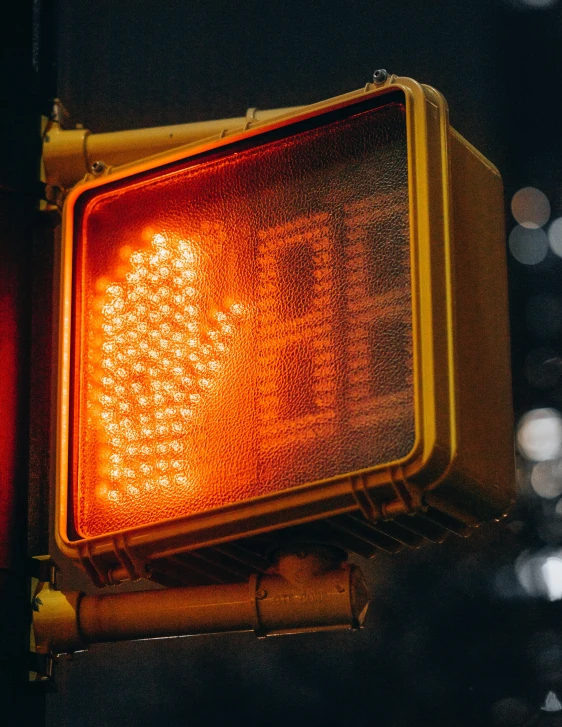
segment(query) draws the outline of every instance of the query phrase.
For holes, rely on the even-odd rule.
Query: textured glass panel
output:
[[[81,241],[76,250],[72,480],[76,531],[85,537],[184,515],[379,464],[407,455],[414,442],[414,419],[406,133],[404,107],[394,103],[222,157],[186,162],[94,196],[80,214]]]

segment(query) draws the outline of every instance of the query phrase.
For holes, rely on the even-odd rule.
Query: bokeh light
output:
[[[491,709],[492,725],[499,727],[513,727],[517,725],[522,725],[529,724],[529,720],[533,718],[533,710],[531,706],[521,698],[511,697],[506,697],[496,702]]]
[[[536,578],[542,573],[541,569],[542,565],[545,561],[545,557],[533,553],[525,549],[517,558],[515,562],[515,573],[519,583],[527,594],[534,597],[541,595],[541,588],[542,578]]]
[[[559,412],[554,409],[547,408],[543,409],[537,409],[527,412],[520,420],[517,433],[517,445],[522,455],[528,459],[537,462],[554,459],[562,455],[562,418]]]
[[[531,485],[536,494],[543,498],[552,499],[559,497],[562,493],[562,460],[559,459],[555,460],[547,460],[537,463],[533,468],[531,475]]]
[[[558,712],[562,710],[562,704],[559,699],[555,692],[549,691],[546,696],[545,700],[542,706],[541,705],[541,710],[547,712]]]
[[[551,8],[558,4],[559,0],[504,0],[507,4],[521,9],[538,10],[543,10]]]
[[[558,256],[562,257],[562,217],[559,217],[552,222],[548,230],[548,239],[551,250]]]
[[[515,563],[515,571],[517,579],[527,594],[533,597],[542,597],[554,602],[562,599],[562,551],[549,548],[538,552],[522,551]]]
[[[509,236],[509,249],[514,258],[519,262],[526,265],[534,265],[540,263],[547,255],[549,244],[547,235],[541,228],[531,229],[518,224],[511,232]]]
[[[551,556],[546,558],[545,562],[541,565],[541,571],[547,595],[550,601],[554,601],[562,599],[562,557],[558,556]]]
[[[550,217],[550,204],[544,193],[533,187],[525,187],[516,192],[513,197],[511,203],[512,214],[516,221],[523,227],[533,229],[539,228],[546,224]]]

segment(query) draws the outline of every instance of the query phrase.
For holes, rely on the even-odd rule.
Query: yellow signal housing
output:
[[[391,76],[387,81],[259,123],[85,178],[69,192],[63,212],[61,308],[57,446],[57,543],[63,552],[81,563],[97,585],[149,575],[167,586],[238,580],[267,567],[267,551],[283,541],[321,540],[366,555],[445,536],[503,516],[513,500],[512,416],[502,181],[496,168],[449,126],[446,102],[436,90],[407,78]]]

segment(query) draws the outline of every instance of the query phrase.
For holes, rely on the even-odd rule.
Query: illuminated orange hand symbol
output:
[[[121,281],[103,285],[98,307],[101,311],[101,330],[94,330],[94,335],[101,344],[101,355],[90,358],[91,372],[98,389],[88,397],[92,414],[91,425],[97,428],[103,454],[99,459],[98,496],[116,503],[130,497],[141,501],[156,487],[180,491],[190,486],[189,450],[189,433],[197,425],[198,415],[219,379],[244,310],[242,304],[234,303],[225,310],[204,314],[201,309],[201,282],[198,278],[198,257],[196,245],[184,240],[170,240],[162,235],[154,235],[148,249],[130,252],[129,270]]]

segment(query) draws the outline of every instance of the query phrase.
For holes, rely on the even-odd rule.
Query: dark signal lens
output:
[[[252,148],[239,148],[226,155],[188,160],[97,191],[77,211],[74,283],[74,332],[73,434],[71,464],[75,530],[84,538],[189,514],[343,474],[408,455],[415,438],[406,121],[403,104],[394,103],[334,120],[275,139],[265,136]]]

